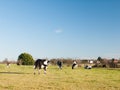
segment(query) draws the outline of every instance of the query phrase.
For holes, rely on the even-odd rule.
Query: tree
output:
[[[98,57],[97,60],[101,63],[103,64],[104,62],[104,60],[100,57]]]
[[[102,58],[100,57],[97,58],[98,61],[102,61]]]
[[[22,53],[18,56],[18,63],[17,63],[18,65],[20,64],[22,64],[22,65],[33,65],[34,62],[33,57],[30,54],[27,53]],[[18,63],[20,63],[18,64]]]

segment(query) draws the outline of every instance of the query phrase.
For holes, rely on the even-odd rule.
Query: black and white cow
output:
[[[59,69],[62,69],[62,62],[58,60],[57,63]]]
[[[6,62],[7,66],[8,69],[10,66],[10,62]]]
[[[43,67],[44,71],[44,74],[46,74],[46,70],[49,63],[49,61],[45,59],[37,59],[34,64],[34,70],[37,69],[38,69],[38,74],[40,74],[40,69],[42,69]],[[35,70],[34,73],[35,75]]]
[[[84,68],[87,69],[92,69],[92,66],[88,65],[84,65]]]
[[[72,68],[73,69],[78,66],[76,61],[73,61]]]

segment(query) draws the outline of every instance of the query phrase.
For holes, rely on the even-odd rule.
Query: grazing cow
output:
[[[6,62],[7,66],[8,69],[10,66],[10,62]]]
[[[62,69],[62,62],[58,60],[57,63],[59,69]]]
[[[46,70],[49,63],[49,61],[45,59],[37,59],[34,64],[34,69],[38,69],[38,74],[40,74],[40,69],[44,68],[42,69],[44,69],[44,74],[46,74]],[[35,75],[35,70],[34,73]]]
[[[84,68],[87,69],[92,69],[92,66],[84,65]]]
[[[77,62],[75,61],[73,61],[72,68],[73,70],[76,66],[77,68]]]

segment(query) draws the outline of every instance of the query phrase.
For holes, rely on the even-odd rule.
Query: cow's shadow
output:
[[[30,74],[30,73],[18,72],[0,72],[0,74]]]

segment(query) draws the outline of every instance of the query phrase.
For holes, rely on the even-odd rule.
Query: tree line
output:
[[[102,58],[99,56],[96,60],[86,59],[82,60],[84,59],[79,59],[65,58],[56,58],[50,59],[50,64],[55,65],[56,65],[57,61],[59,60],[65,65],[70,66],[73,62],[75,59],[77,62],[79,67],[80,66],[83,64],[90,64],[90,61],[93,61],[92,66],[95,67],[103,67],[118,68],[119,67],[120,69],[120,60],[112,58],[113,59],[106,59]],[[31,54],[27,53],[21,53],[18,57],[17,61],[10,61],[7,59],[6,59],[1,62],[0,63],[11,63],[19,65],[33,65],[35,61],[32,56]]]

